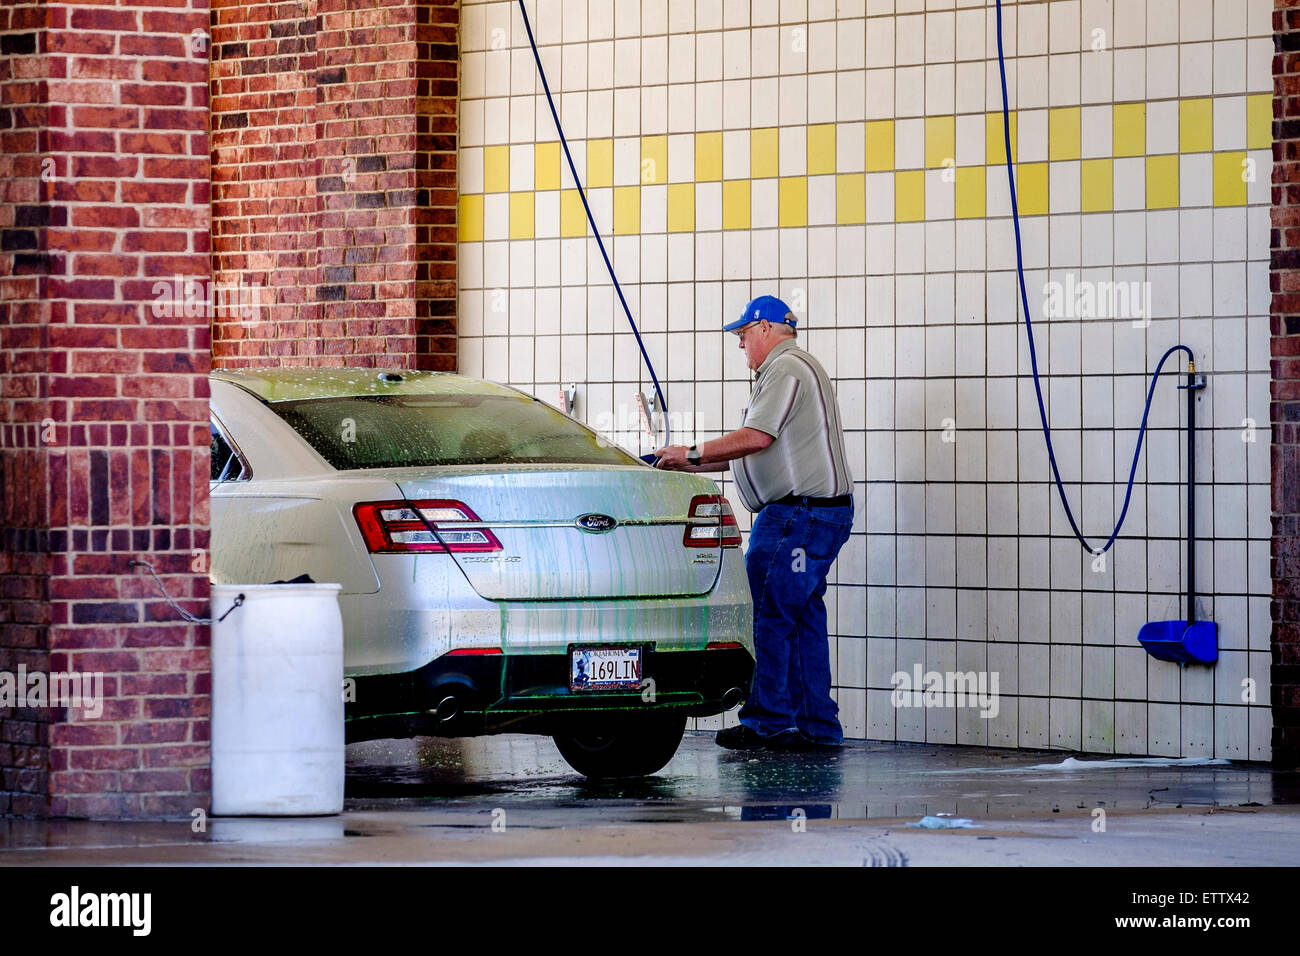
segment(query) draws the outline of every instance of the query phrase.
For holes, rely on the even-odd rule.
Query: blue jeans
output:
[[[774,504],[765,505],[756,518],[750,533],[746,564],[754,607],[756,668],[751,692],[739,715],[741,723],[765,737],[795,729],[816,743],[839,744],[843,737],[836,704],[830,695],[831,682],[825,597],[828,571],[850,534],[854,511],[852,504],[828,508]]]

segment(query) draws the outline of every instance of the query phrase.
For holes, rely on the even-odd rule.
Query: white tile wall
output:
[[[836,378],[859,492],[859,521],[828,592],[838,701],[847,734],[858,737],[1155,755],[1269,756],[1268,183],[1268,150],[1249,150],[1257,168],[1243,207],[1215,206],[1212,152],[1180,152],[1180,111],[1188,97],[1213,97],[1213,150],[1246,151],[1247,95],[1271,91],[1271,7],[1266,0],[1055,0],[1005,5],[1007,65],[1022,164],[1049,160],[1049,107],[1080,106],[1081,160],[1114,157],[1113,104],[1145,102],[1147,155],[1177,155],[1179,209],[1151,210],[1145,157],[1113,158],[1113,212],[1083,212],[1078,160],[1050,163],[1050,215],[1021,220],[1029,297],[1060,474],[1086,533],[1103,541],[1119,512],[1150,374],[1162,351],[1179,340],[1193,347],[1211,385],[1198,399],[1199,592],[1219,623],[1222,655],[1215,669],[1183,669],[1148,659],[1135,640],[1142,622],[1180,616],[1185,577],[1184,400],[1173,375],[1159,381],[1124,531],[1101,563],[1075,547],[1052,482],[1029,371],[1004,168],[986,168],[987,219],[955,219],[954,192],[938,168],[925,171],[925,222],[895,222],[895,175],[865,172],[866,224],[838,226],[834,176],[807,178],[807,227],[781,227],[776,180],[753,180],[749,229],[724,229],[723,183],[696,185],[693,234],[668,233],[668,186],[641,190],[641,236],[611,236],[615,193],[603,186],[589,194],[631,308],[667,388],[681,440],[706,440],[736,426],[749,394],[748,370],[718,327],[756,293],[775,292],[798,304],[802,338]],[[580,175],[587,176],[586,139],[613,136],[615,185],[640,181],[640,136],[668,134],[666,182],[694,182],[697,132],[723,130],[723,180],[749,178],[751,129],[779,126],[779,175],[808,172],[807,124],[836,123],[836,172],[866,171],[863,120],[895,119],[895,168],[925,168],[927,117],[955,115],[957,165],[985,165],[985,110],[1000,109],[992,2],[818,2],[537,0],[528,7]],[[651,387],[592,238],[562,238],[560,193],[537,192],[533,239],[510,239],[509,196],[490,192],[483,200],[483,240],[460,243],[460,371],[510,382],[552,401],[559,381],[578,382],[577,416],[635,422],[634,395]],[[510,190],[534,189],[534,144],[556,140],[515,3],[466,0],[463,7],[460,192],[483,193],[485,146],[510,142]],[[985,721],[968,709],[893,709],[889,676],[912,666],[998,672],[999,716]],[[1045,282],[1149,282],[1152,323],[1044,316]],[[957,441],[941,441],[942,420],[952,418]],[[637,454],[655,445],[630,427]]]

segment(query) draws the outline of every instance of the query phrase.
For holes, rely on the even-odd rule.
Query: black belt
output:
[[[820,507],[842,507],[852,504],[852,495],[845,495],[831,497],[821,497],[789,495],[783,498],[769,503],[793,506]]]

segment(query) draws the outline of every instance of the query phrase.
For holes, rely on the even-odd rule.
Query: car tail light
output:
[[[741,536],[731,506],[725,497],[714,495],[696,495],[691,502],[683,542],[686,547],[717,547],[720,543],[722,547],[738,547],[741,542]]]
[[[353,510],[367,548],[372,553],[399,553],[492,552],[502,550],[502,546],[492,531],[482,525],[477,515],[462,502],[450,500],[391,501],[358,503]],[[430,531],[430,524],[437,530],[436,536]]]
[[[487,656],[492,655],[499,656],[503,653],[500,647],[484,647],[482,648],[462,648],[449,651],[445,656]]]
[[[706,646],[706,650],[739,649],[744,649],[743,643],[732,641],[725,641],[723,642],[708,642]]]

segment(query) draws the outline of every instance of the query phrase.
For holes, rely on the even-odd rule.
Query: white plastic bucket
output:
[[[212,627],[212,716],[211,720],[212,814],[227,816],[308,816],[340,813],[343,807],[345,742],[343,688],[343,636],[337,582],[281,585],[212,585],[211,593],[212,616],[221,616],[242,592],[245,602]]]

